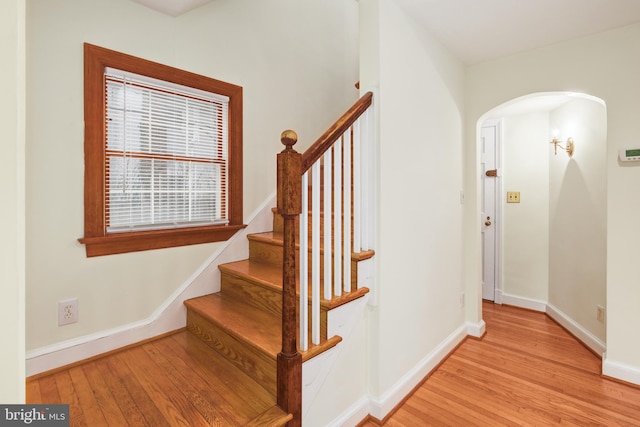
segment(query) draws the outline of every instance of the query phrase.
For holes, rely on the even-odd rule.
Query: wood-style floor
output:
[[[602,378],[600,360],[545,314],[483,302],[483,312],[488,331],[482,340],[468,339],[446,360],[384,424],[385,427],[448,426],[462,427],[473,426],[493,427],[502,426],[640,426],[640,389]],[[373,421],[368,421],[360,427],[376,427],[381,425]]]
[[[448,358],[383,425],[390,427],[452,426],[458,427],[477,426],[640,426],[640,389],[601,378],[601,361],[544,314],[486,303],[482,306],[488,332],[482,340],[468,339]],[[227,362],[188,332],[176,334],[49,375],[27,381],[27,402],[32,403],[71,403],[71,426],[223,426],[242,425],[274,404],[272,397],[246,376],[239,377]],[[378,427],[375,421],[367,421],[361,426]],[[242,395],[254,397],[242,400]]]
[[[249,377],[233,367],[229,361],[219,355],[191,333],[184,331],[48,375],[27,380],[27,403],[70,403],[70,420],[72,426],[110,426],[115,427],[136,426],[184,426],[188,427],[209,426],[242,426],[275,405],[275,398]]]

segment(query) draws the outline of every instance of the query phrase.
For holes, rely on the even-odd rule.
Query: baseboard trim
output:
[[[467,325],[463,324],[452,333],[433,350],[429,353],[412,369],[408,372],[388,390],[379,397],[371,397],[369,401],[369,414],[379,420],[384,420],[387,415],[397,407],[414,389],[419,384],[467,337]]]
[[[359,400],[343,413],[328,424],[327,427],[357,426],[365,419],[369,416],[370,397],[364,397]]]
[[[536,311],[542,312],[546,312],[546,308],[547,304],[546,301],[523,297],[505,293],[502,293],[502,304],[509,305]]]
[[[478,322],[466,322],[466,330],[468,335],[477,338],[481,338],[485,335],[486,331],[486,324],[483,319]]]
[[[559,309],[551,304],[547,304],[546,314],[550,317],[573,335],[596,354],[602,358],[606,350],[606,344]]]
[[[275,204],[275,194],[272,194],[250,217],[247,227],[240,231],[218,248],[170,297],[147,318],[142,320],[31,350],[26,352],[26,376],[28,377],[97,356],[186,326],[186,310],[183,304],[184,300],[208,294],[219,289],[220,277],[218,265],[223,263],[248,258],[248,249],[246,242],[246,235],[271,229],[273,215],[271,209]]]
[[[640,369],[637,367],[613,360],[609,358],[605,354],[603,357],[602,372],[604,376],[609,377],[615,380],[618,380],[635,385],[640,386]]]

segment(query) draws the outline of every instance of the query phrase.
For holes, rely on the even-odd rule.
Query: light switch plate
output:
[[[520,203],[520,192],[507,192],[507,203]]]

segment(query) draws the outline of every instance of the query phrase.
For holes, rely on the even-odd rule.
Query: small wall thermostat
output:
[[[624,162],[629,161],[640,161],[640,148],[629,148],[621,150],[620,149],[619,155],[619,159]]]

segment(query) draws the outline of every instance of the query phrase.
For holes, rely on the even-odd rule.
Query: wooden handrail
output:
[[[372,103],[373,96],[372,92],[367,92],[342,116],[319,138],[302,154],[302,173],[306,172],[331,146],[337,138],[353,125],[358,118],[365,112]]]
[[[283,218],[284,227],[283,234],[282,330],[282,349],[277,358],[277,402],[281,409],[293,415],[293,419],[286,426],[293,427],[301,426],[302,412],[302,357],[297,350],[296,315],[296,274],[295,221],[302,211],[301,186],[302,188],[301,155],[293,149],[298,137],[296,133],[290,130],[282,132],[281,141],[286,147],[277,157],[277,211]]]
[[[302,190],[303,176],[311,167],[328,150],[345,134],[372,104],[373,93],[369,92],[363,96],[344,114],[310,147],[302,155],[293,148],[298,138],[294,131],[286,130],[281,135],[281,141],[286,147],[277,157],[277,213],[283,217],[283,260],[282,283],[282,349],[277,358],[277,400],[279,408],[293,415],[293,419],[287,423],[287,427],[297,427],[302,425],[302,358],[297,349],[297,335],[296,266],[297,262],[296,245],[296,221],[303,211]]]

